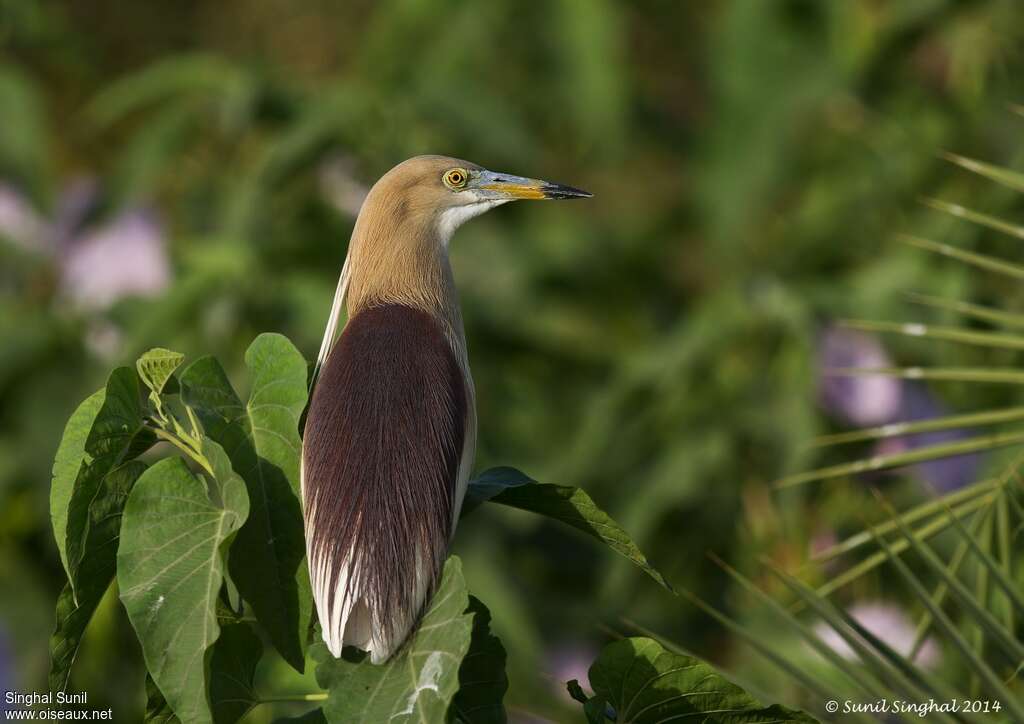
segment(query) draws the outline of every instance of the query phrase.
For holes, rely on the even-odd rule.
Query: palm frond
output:
[[[788,609],[732,567],[719,563],[744,591],[821,656],[828,668],[842,674],[860,693],[877,696],[892,691],[911,700],[941,700],[983,693],[999,701],[1012,721],[1024,721],[1024,700],[1009,685],[1024,668],[1024,644],[1016,633],[1024,608],[1014,549],[1024,528],[1024,509],[1018,496],[1024,488],[1019,469],[1024,462],[1024,452],[1007,463],[999,474],[900,510],[878,495],[884,521],[865,524],[863,529],[811,556],[814,567],[843,565],[815,588],[770,562],[763,564],[795,600]],[[881,454],[804,471],[780,479],[774,486],[782,489],[969,454],[1023,445],[1024,431],[1012,426],[1024,419],[1024,406],[1007,407],[892,423],[817,437],[807,447],[817,449],[931,433],[993,427],[991,432],[888,454]],[[886,641],[836,601],[836,592],[888,564],[921,608],[912,643],[904,654]],[[842,325],[868,333],[892,334],[1008,352],[1024,351],[1024,335],[968,327],[854,319]],[[1024,383],[1024,371],[1014,367],[891,366],[878,368],[836,368],[824,370],[825,375],[894,377],[909,380],[1018,385]],[[916,236],[900,236],[903,244],[1015,280],[1024,280],[1024,264]],[[907,297],[916,304],[1009,330],[1024,330],[1024,314],[962,300],[911,293]],[[928,198],[923,203],[937,211],[1022,240],[1024,226],[964,206]],[[930,671],[916,661],[933,635],[945,640],[960,656],[953,669],[963,674],[959,681]],[[965,169],[1008,188],[1024,192],[1024,174],[948,153],[945,158]],[[857,664],[824,646],[815,630],[804,618],[816,617],[857,657]],[[958,711],[954,720],[978,721],[978,714]],[[721,621],[726,617],[701,601],[701,608]],[[729,618],[729,627],[743,637],[743,626]],[[780,663],[773,659],[784,671],[792,672],[793,662]],[[803,669],[796,678],[803,682],[808,675]],[[945,532],[953,538],[938,539]]]
[[[1024,266],[1018,265],[993,256],[966,251],[950,245],[923,238],[906,235],[902,235],[898,238],[905,244],[937,254],[946,256],[969,265],[1008,276],[1017,279],[1024,279]]]
[[[1024,240],[1024,227],[1002,220],[997,217],[971,210],[960,205],[947,202],[937,199],[923,199],[923,203],[931,208],[1011,236]]]
[[[1005,433],[1000,433],[926,446],[905,452],[876,456],[848,463],[843,463],[789,476],[777,482],[776,487],[785,488],[831,478],[889,469],[933,460],[1020,444],[1024,441],[1024,430]]]
[[[912,302],[919,305],[936,309],[953,312],[967,318],[981,320],[1007,328],[1018,329],[1024,328],[1024,315],[1014,313],[988,306],[977,304],[955,299],[949,299],[913,292],[908,292],[904,295]]]
[[[844,320],[841,324],[846,327],[870,332],[891,333],[905,336],[939,340],[1000,349],[1019,350],[1024,349],[1024,337],[1008,334],[981,332],[969,329],[933,326],[916,323],[899,323],[880,321],[858,320]]]
[[[947,160],[965,169],[1013,190],[1024,192],[1024,175],[1005,168],[951,153],[946,153],[942,155]]]

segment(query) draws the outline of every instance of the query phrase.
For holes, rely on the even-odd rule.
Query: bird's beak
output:
[[[481,171],[473,183],[474,187],[491,198],[506,200],[529,199],[533,200],[587,198],[592,197],[591,193],[565,185],[490,171]]]

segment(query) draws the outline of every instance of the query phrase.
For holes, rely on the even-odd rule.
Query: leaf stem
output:
[[[310,702],[325,701],[328,697],[328,693],[324,692],[315,693],[288,695],[265,697],[260,697],[256,703],[257,704],[288,702]]]
[[[174,445],[184,452],[198,464],[212,477],[214,476],[213,471],[208,462],[204,457],[200,455],[185,442],[176,436],[160,428],[153,428],[153,432],[157,437]]]

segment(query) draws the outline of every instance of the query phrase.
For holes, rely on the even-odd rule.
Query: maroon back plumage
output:
[[[396,303],[365,308],[350,319],[326,361],[315,388],[306,420],[303,459],[303,494],[312,585],[327,643],[337,656],[343,642],[369,649],[377,661],[387,657],[412,628],[436,585],[452,531],[454,497],[466,433],[467,392],[462,370],[440,323],[429,313]]]

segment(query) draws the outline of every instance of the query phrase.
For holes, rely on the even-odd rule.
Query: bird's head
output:
[[[431,227],[440,243],[447,244],[452,234],[462,223],[496,206],[515,200],[573,199],[591,197],[590,193],[565,185],[488,170],[468,161],[442,156],[416,156],[394,167],[375,184],[367,201],[402,218],[394,219],[398,223],[409,222],[422,227]]]
[[[441,156],[419,156],[399,164],[383,176],[372,188],[362,206],[353,232],[325,340],[333,339],[332,324],[336,324],[342,297],[346,298],[350,316],[367,306],[384,302],[395,302],[431,311],[457,327],[457,302],[447,258],[448,243],[455,230],[464,222],[496,206],[518,199],[565,199],[590,197],[590,193],[567,186],[488,170],[467,161]],[[320,352],[323,359],[328,348],[326,340]]]

